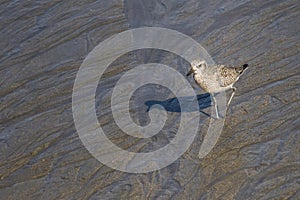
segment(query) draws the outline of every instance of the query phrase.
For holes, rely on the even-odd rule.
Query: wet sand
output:
[[[280,1],[276,0],[258,1],[199,1],[195,0],[173,1],[124,1],[113,0],[108,1],[4,1],[0,3],[1,20],[0,25],[0,133],[0,196],[4,199],[199,199],[236,199],[240,200],[253,199],[297,199],[299,192],[300,159],[299,155],[300,105],[299,34],[300,6],[297,0]],[[89,154],[81,142],[76,131],[72,114],[72,91],[77,71],[85,57],[100,42],[113,35],[129,29],[145,26],[154,26],[174,29],[191,37],[204,46],[216,63],[238,65],[249,63],[249,68],[236,84],[237,90],[227,114],[224,128],[217,144],[209,154],[202,159],[197,158],[201,142],[206,133],[210,118],[202,113],[200,124],[201,129],[188,151],[171,165],[158,171],[145,174],[130,174],[114,170],[102,164]],[[173,95],[168,89],[154,85],[142,87],[134,93],[130,105],[130,115],[137,124],[146,125],[149,121],[146,102],[157,101],[164,102],[167,108],[168,119],[162,131],[151,139],[137,139],[124,134],[114,122],[110,107],[110,97],[114,86],[122,74],[141,63],[158,62],[171,66],[184,75],[188,69],[188,63],[180,57],[164,51],[147,49],[127,53],[113,63],[99,82],[96,94],[96,107],[98,120],[108,137],[121,148],[137,152],[147,152],[163,147],[175,137],[180,119],[180,109]],[[189,79],[195,90],[201,97],[201,110],[209,113],[212,108],[209,97]]]

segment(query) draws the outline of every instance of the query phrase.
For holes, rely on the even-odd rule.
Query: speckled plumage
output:
[[[228,106],[229,105],[232,99],[236,89],[233,85],[239,78],[240,76],[248,66],[248,64],[245,64],[241,66],[237,67],[236,67],[220,64],[208,66],[206,62],[200,60],[196,60],[191,63],[191,68],[187,75],[193,74],[193,77],[196,83],[204,90],[212,94],[216,93],[230,89],[233,91],[231,96],[228,102]],[[219,117],[218,115],[217,108],[216,109],[217,118]],[[216,101],[215,103],[215,108],[216,106]],[[215,102],[215,97],[214,100]]]

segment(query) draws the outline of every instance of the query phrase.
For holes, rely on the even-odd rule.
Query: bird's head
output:
[[[191,62],[191,67],[188,73],[187,74],[188,77],[190,74],[196,74],[198,70],[201,70],[202,68],[206,68],[207,64],[205,60],[195,60]]]

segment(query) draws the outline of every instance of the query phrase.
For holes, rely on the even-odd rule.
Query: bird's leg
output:
[[[213,93],[212,96],[214,103],[215,110],[217,119],[219,119],[219,115],[218,111],[217,102],[215,97]]]
[[[235,87],[232,87],[232,93],[230,98],[227,104],[227,106],[229,106],[231,102],[234,95],[235,95],[236,89]]]

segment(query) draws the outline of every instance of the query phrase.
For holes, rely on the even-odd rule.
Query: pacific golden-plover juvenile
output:
[[[193,77],[198,86],[202,88],[205,91],[211,94],[214,101],[215,110],[217,118],[219,118],[219,115],[216,100],[214,95],[220,92],[225,91],[231,89],[232,93],[227,104],[228,107],[237,89],[232,85],[237,81],[244,71],[248,68],[248,63],[241,66],[237,67],[220,64],[208,66],[205,60],[196,60],[191,63],[191,67],[187,75],[193,74]]]

